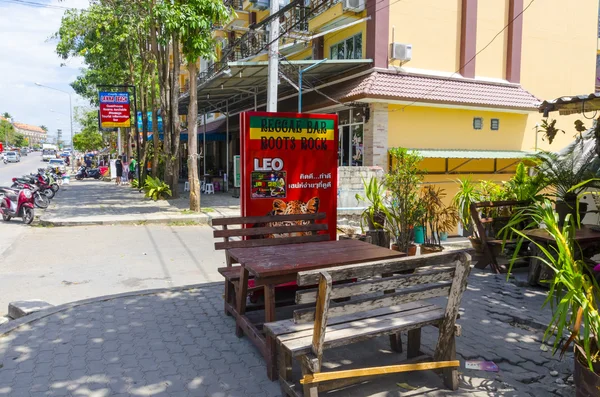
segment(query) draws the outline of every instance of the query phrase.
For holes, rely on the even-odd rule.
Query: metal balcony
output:
[[[224,0],[224,4],[231,7],[235,10],[243,10],[243,0]]]

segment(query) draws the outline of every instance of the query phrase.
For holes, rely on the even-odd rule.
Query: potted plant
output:
[[[477,252],[481,252],[482,249],[481,244],[481,240],[478,235],[477,232],[473,226],[470,209],[471,204],[480,201],[481,197],[480,191],[476,187],[476,186],[469,177],[462,179],[458,179],[459,188],[452,200],[452,204],[457,210],[460,221],[464,230],[473,229],[472,235],[468,237],[473,247]]]
[[[540,152],[535,155],[535,159],[539,161],[539,171],[544,175],[548,186],[552,189],[553,193],[556,197],[556,211],[559,215],[559,226],[563,223],[567,214],[571,214],[573,218],[577,217],[577,208],[579,208],[579,214],[582,218],[587,210],[587,203],[580,202],[579,198],[581,193],[588,188],[598,188],[600,185],[592,168],[597,154],[593,152],[582,156],[574,152],[564,155],[560,155],[549,152]]]
[[[367,208],[361,213],[361,229],[364,229],[364,222],[368,225],[368,230],[380,230],[384,228],[386,217],[384,201],[385,193],[385,187],[384,182],[375,177],[371,177],[369,181],[362,179],[363,183],[365,195],[364,197],[357,193],[355,196],[358,202],[364,202],[368,204]]]
[[[512,231],[520,236],[518,247],[522,244],[533,244],[538,254],[535,258],[548,266],[555,276],[548,281],[550,289],[545,304],[551,304],[553,316],[544,335],[544,342],[554,335],[553,353],[561,346],[561,357],[573,343],[575,352],[574,379],[577,396],[597,396],[600,389],[600,320],[599,311],[600,289],[591,269],[581,257],[579,253],[581,250],[574,238],[579,222],[578,218],[567,214],[563,225],[559,225],[559,215],[554,212],[551,202],[546,199],[520,211],[519,216],[512,218],[510,226],[514,226],[524,218],[528,218],[537,224],[544,224],[547,232],[555,241],[551,249],[529,237],[517,227],[512,227]],[[510,263],[509,274],[517,258],[518,248]],[[565,331],[570,334],[567,340],[563,343]]]
[[[440,237],[442,233],[447,233],[456,225],[459,220],[459,212],[453,205],[447,206],[442,202],[446,194],[444,189],[430,185],[425,185],[421,191],[421,202],[424,208],[423,223],[426,229],[425,238],[425,243],[421,245],[421,253],[426,254],[436,252],[440,252],[443,248]]]
[[[391,162],[391,168],[385,179],[385,184],[389,192],[389,196],[385,207],[386,219],[386,227],[395,239],[396,248],[400,251],[409,253],[410,249],[416,252],[416,246],[412,249],[411,245],[413,238],[413,227],[418,224],[420,219],[419,186],[423,180],[424,176],[418,166],[422,159],[417,153],[408,150],[404,148],[393,148],[389,150]]]

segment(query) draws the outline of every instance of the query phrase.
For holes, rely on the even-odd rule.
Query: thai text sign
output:
[[[99,92],[100,114],[100,122],[102,128],[125,127],[131,127],[130,116],[130,111],[129,92]]]
[[[241,128],[242,170],[241,176],[242,216],[252,216],[302,214],[325,212],[331,239],[336,240],[337,204],[337,178],[338,140],[337,115],[257,112],[245,112],[240,115]]]

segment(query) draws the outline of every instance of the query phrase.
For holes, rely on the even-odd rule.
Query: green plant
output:
[[[170,187],[164,182],[157,178],[154,178],[150,176],[147,176],[145,182],[144,190],[145,192],[145,196],[154,200],[164,199],[171,196],[172,194]]]
[[[399,250],[403,252],[407,252],[411,242],[412,228],[417,225],[420,219],[419,186],[424,178],[423,172],[418,166],[422,159],[417,153],[408,150],[404,148],[391,148],[389,152],[391,160],[391,171],[386,175],[385,184],[390,194],[389,203],[385,208],[386,220],[386,228],[395,238]]]
[[[458,179],[459,188],[452,200],[452,205],[457,209],[458,213],[459,219],[465,229],[468,229],[472,223],[470,210],[470,206],[472,203],[479,202],[481,197],[480,191],[476,187],[476,186],[469,177],[462,179]]]
[[[565,328],[570,334],[568,340],[562,345],[561,356],[573,342],[584,358],[591,371],[600,374],[600,317],[598,312],[599,286],[588,266],[582,258],[581,250],[575,239],[575,234],[580,225],[578,220],[567,214],[563,227],[559,227],[558,216],[553,209],[552,203],[547,199],[520,210],[513,218],[507,226],[520,237],[514,254],[510,262],[509,274],[517,258],[517,254],[523,243],[534,244],[539,255],[535,257],[550,268],[555,275],[549,282],[549,293],[543,305],[551,304],[553,315],[544,335],[544,342],[556,332],[553,349],[555,353],[562,341]],[[554,240],[554,244],[547,246],[536,241],[519,229],[520,225],[525,219],[535,224],[544,224],[546,232]]]
[[[505,198],[521,201],[537,201],[542,200],[544,196],[542,192],[548,185],[548,181],[544,173],[538,172],[533,175],[529,175],[530,167],[528,167],[522,162],[520,162],[517,167],[514,175],[509,181],[505,182],[503,188],[505,192]]]
[[[431,185],[425,185],[421,190],[420,200],[424,209],[422,220],[422,224],[426,226],[426,232],[424,245],[429,246],[441,246],[440,237],[440,233],[448,233],[456,224],[460,218],[459,212],[454,205],[447,206],[442,202],[446,194],[444,189]]]
[[[548,152],[539,152],[534,157],[539,163],[538,169],[545,179],[548,186],[552,188],[557,198],[566,201],[574,201],[581,192],[588,188],[594,187],[596,188],[600,187],[600,183],[595,178],[596,174],[593,170],[594,162],[596,154],[591,152],[583,156],[574,152],[560,156],[554,153]],[[576,186],[578,189],[571,189]]]
[[[558,132],[562,132],[565,133],[565,131],[561,129],[556,128],[556,124],[557,120],[555,119],[548,121],[548,119],[543,119],[542,122],[541,126],[541,130],[543,131],[545,136],[548,140],[549,144],[552,144],[553,141]]]
[[[368,203],[368,207],[361,213],[361,228],[364,232],[364,222],[372,226],[376,229],[383,229],[385,221],[385,207],[384,203],[385,191],[385,187],[384,182],[375,177],[371,177],[368,182],[364,179],[362,179],[365,193],[364,197],[357,193],[355,196],[358,202],[363,202]]]
[[[133,179],[131,182],[131,187],[134,188],[139,188],[139,180],[137,179]]]

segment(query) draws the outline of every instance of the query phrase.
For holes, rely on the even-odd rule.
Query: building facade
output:
[[[41,127],[20,123],[14,122],[13,125],[15,132],[22,134],[28,141],[28,146],[31,147],[34,145],[39,145],[45,142],[47,138],[47,133]]]
[[[297,111],[297,78],[299,69],[322,59],[328,59],[304,77],[303,112],[338,113],[340,122],[339,166],[372,166],[388,168],[388,150],[394,146],[418,150],[424,158],[422,168],[428,171],[426,181],[444,184],[449,196],[453,196],[456,178],[466,175],[477,175],[474,179],[503,180],[509,178],[520,158],[539,149],[559,150],[573,139],[576,116],[561,117],[557,125],[567,133],[559,135],[551,146],[544,140],[538,106],[542,100],[594,92],[596,77],[595,55],[598,49],[598,0],[582,0],[572,3],[555,0],[536,1],[526,0],[305,0],[286,4],[278,14],[282,34],[279,40],[280,74],[278,111]],[[266,69],[269,13],[268,2],[225,0],[236,10],[236,16],[225,26],[215,28],[215,37],[220,44],[216,63],[202,62],[199,78],[199,109],[215,118],[206,125],[209,133],[200,139],[212,139],[214,166],[225,169],[239,149],[238,113],[247,110],[266,110]],[[184,93],[181,111],[187,110]],[[184,87],[189,76],[184,76],[181,81]],[[229,116],[227,132],[224,121]]]

